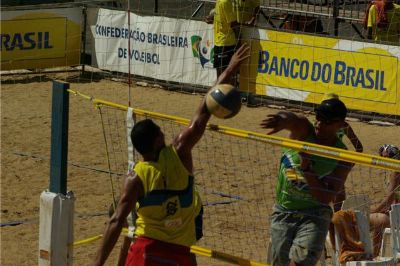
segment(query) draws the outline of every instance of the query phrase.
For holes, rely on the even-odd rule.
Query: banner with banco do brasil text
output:
[[[394,115],[400,115],[400,47],[322,37],[266,30],[249,30],[246,35],[251,46],[251,56],[249,64],[242,65],[240,79],[241,89],[253,92],[262,95],[312,103],[320,103],[327,93],[335,93],[343,100],[350,109]]]
[[[61,8],[57,9],[30,10],[12,11],[1,11],[1,70],[44,68],[75,65],[80,63],[81,26],[82,16],[82,10],[79,8]]]

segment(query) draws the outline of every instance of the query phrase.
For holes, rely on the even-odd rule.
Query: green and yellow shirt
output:
[[[310,189],[304,177],[304,174],[300,167],[301,163],[301,157],[298,151],[291,149],[283,148],[283,154],[281,158],[280,167],[278,175],[278,181],[276,193],[277,193],[277,204],[286,209],[293,210],[308,209],[323,206],[320,202],[312,196]],[[338,164],[337,160],[312,155],[311,160],[313,164],[312,169],[318,176],[319,179],[323,180],[323,178],[332,173]],[[341,140],[337,137],[335,147],[345,149],[346,147]],[[305,141],[315,143],[315,136],[313,135],[308,137]]]

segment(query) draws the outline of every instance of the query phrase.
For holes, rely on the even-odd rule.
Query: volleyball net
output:
[[[203,137],[193,150],[195,183],[201,195],[204,211],[203,237],[192,251],[206,257],[198,256],[199,265],[221,265],[219,260],[209,260],[221,252],[229,257],[219,257],[232,262],[266,262],[267,247],[270,236],[269,229],[271,212],[275,199],[275,189],[282,147],[291,148],[315,155],[355,163],[346,182],[346,192],[348,196],[362,194],[368,194],[373,201],[380,202],[392,172],[400,170],[400,161],[375,156],[326,147],[224,126],[209,124]],[[127,113],[129,107],[83,95],[76,91],[69,90],[74,94],[83,96],[92,101],[98,111],[102,126],[108,169],[108,180],[103,179],[99,185],[110,187],[109,192],[110,204],[118,197],[128,166],[128,144]],[[138,109],[130,109],[129,115],[133,114],[136,122],[146,118],[151,118],[160,126],[168,142],[189,124],[189,120],[174,116]],[[133,161],[141,159],[132,149]],[[75,239],[81,238],[77,232]]]

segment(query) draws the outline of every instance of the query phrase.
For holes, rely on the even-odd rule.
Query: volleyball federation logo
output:
[[[200,36],[194,35],[191,38],[192,49],[193,55],[195,58],[199,58],[200,63],[202,67],[209,62],[213,65],[214,50],[214,46],[210,40],[209,40],[202,42],[202,38]]]

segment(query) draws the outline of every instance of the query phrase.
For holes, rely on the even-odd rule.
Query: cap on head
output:
[[[143,155],[153,151],[154,146],[154,142],[160,133],[160,128],[150,119],[144,119],[144,120],[137,122],[134,126],[131,132],[131,140],[133,145],[138,152]]]
[[[315,113],[320,116],[326,119],[332,120],[337,119],[342,119],[344,120],[347,114],[347,109],[345,105],[342,101],[337,98],[331,98],[321,102],[319,106],[315,108]]]
[[[335,98],[339,99],[339,96],[335,93],[328,93],[326,94],[325,94],[322,100],[323,101],[329,99]]]

